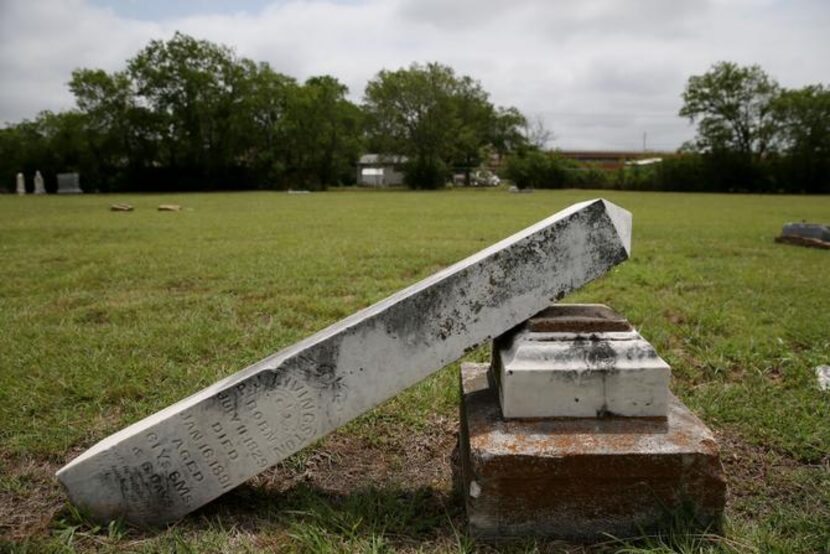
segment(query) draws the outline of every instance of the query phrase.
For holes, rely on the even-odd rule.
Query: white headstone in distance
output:
[[[25,178],[23,173],[19,172],[16,176],[16,195],[26,195],[25,184]]]
[[[46,192],[44,184],[44,180],[40,172],[41,171],[36,171],[34,178],[34,194],[39,195],[46,194]]]
[[[72,501],[100,521],[122,518],[137,525],[158,525],[172,522],[212,500],[452,362],[474,346],[496,337],[628,258],[631,238],[631,213],[602,199],[576,204],[325,329],[101,441],[70,462],[56,474]]]

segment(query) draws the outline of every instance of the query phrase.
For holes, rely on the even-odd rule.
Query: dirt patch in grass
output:
[[[302,481],[329,492],[339,494],[345,494],[358,489],[389,486],[430,487],[444,491],[451,490],[450,456],[456,440],[457,423],[445,417],[433,416],[421,430],[415,431],[401,423],[383,426],[382,436],[372,439],[339,433],[333,434],[323,440],[301,465],[292,460],[281,464],[255,478],[250,484],[263,485],[274,491],[282,492]]]
[[[17,541],[28,537],[45,533],[54,516],[64,504],[64,496],[53,476],[59,465],[47,461],[25,458],[0,457],[0,522],[0,541]]]
[[[294,456],[259,475],[186,519],[180,525],[194,529],[221,518],[224,524],[244,532],[257,534],[257,542],[265,541],[275,545],[286,539],[285,533],[299,521],[314,524],[337,535],[339,527],[360,523],[360,527],[391,534],[399,546],[425,541],[450,541],[454,539],[453,530],[463,528],[463,511],[453,492],[452,457],[457,438],[457,422],[436,414],[421,429],[414,430],[401,423],[384,422],[376,435],[346,430],[329,435],[315,446]]]
[[[727,506],[730,517],[755,519],[775,513],[783,505],[791,507],[816,503],[816,497],[805,493],[804,488],[812,481],[819,481],[830,478],[830,455],[820,464],[805,464],[781,451],[765,446],[753,444],[743,439],[739,433],[731,428],[718,432],[722,460],[728,483],[727,494]],[[830,511],[830,505],[824,505],[824,511]]]
[[[175,528],[187,533],[196,533],[207,528],[221,518],[225,526],[249,533],[271,533],[285,527],[281,514],[289,512],[311,512],[324,505],[337,509],[365,498],[367,502],[386,503],[391,507],[415,503],[424,511],[435,517],[433,529],[419,529],[416,534],[452,534],[452,527],[462,525],[459,505],[453,498],[451,457],[456,443],[457,422],[448,418],[435,415],[417,432],[403,424],[384,423],[380,435],[370,438],[343,431],[329,435],[316,445],[269,469],[178,523]],[[2,477],[0,483],[0,540],[13,542],[45,536],[65,505],[66,497],[53,475],[62,464],[42,460],[2,458]],[[157,535],[158,531],[130,529],[129,540],[144,540]],[[66,462],[78,455],[81,448],[66,456]]]

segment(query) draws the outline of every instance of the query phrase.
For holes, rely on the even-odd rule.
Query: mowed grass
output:
[[[203,551],[464,551],[493,548],[464,536],[462,501],[452,493],[448,464],[458,412],[457,365],[450,366],[271,471],[168,529],[148,532],[116,524],[99,530],[69,507],[50,473],[98,440],[574,202],[600,195],[590,191],[537,191],[529,195],[475,190],[425,193],[357,191],[295,195],[272,193],[0,198],[0,550]],[[689,535],[680,527],[668,536],[584,547],[594,550],[830,552],[830,393],[818,389],[813,367],[830,363],[830,252],[773,243],[785,221],[830,221],[830,197],[745,196],[602,192],[603,196],[634,212],[633,258],[566,300],[607,303],[630,318],[673,367],[672,389],[720,436],[730,490],[725,536]],[[529,542],[508,547],[516,552],[581,547]],[[115,201],[134,204],[131,214],[107,211]],[[157,212],[159,203],[180,203],[182,213]],[[470,359],[486,360],[486,345],[470,355]]]

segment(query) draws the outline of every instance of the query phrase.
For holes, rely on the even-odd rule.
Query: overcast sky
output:
[[[673,149],[693,136],[693,128],[676,115],[686,79],[720,60],[759,64],[784,86],[797,87],[812,83],[830,83],[830,0],[343,0],[231,1],[207,0],[0,0],[0,121],[17,122],[44,109],[59,110],[74,105],[65,83],[76,66],[117,70],[151,39],[170,38],[175,30],[231,46],[240,55],[268,62],[277,70],[300,79],[317,74],[332,74],[349,86],[353,100],[360,101],[366,82],[382,68],[394,69],[414,62],[439,61],[479,80],[497,105],[514,105],[528,115],[541,117],[556,136],[553,146],[566,149],[641,149],[645,132],[649,149]]]

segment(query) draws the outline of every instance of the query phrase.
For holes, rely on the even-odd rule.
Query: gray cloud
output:
[[[693,135],[693,128],[676,115],[686,78],[721,59],[760,64],[787,87],[830,81],[829,39],[826,30],[830,24],[830,4],[823,0],[579,0],[518,0],[511,2],[491,0],[371,0],[344,2],[321,0],[275,2],[257,11],[168,17],[152,21],[131,19],[110,8],[96,7],[82,0],[3,0],[0,9],[0,121],[17,121],[44,109],[63,109],[73,105],[65,84],[75,66],[121,69],[124,62],[152,38],[168,38],[176,30],[230,45],[241,55],[270,62],[276,69],[302,79],[315,74],[332,73],[349,86],[354,99],[359,101],[366,83],[379,69],[406,66],[412,62],[440,61],[480,80],[497,104],[514,105],[530,115],[541,115],[557,137],[556,145],[565,148],[638,148],[646,131],[652,148],[671,150]]]

